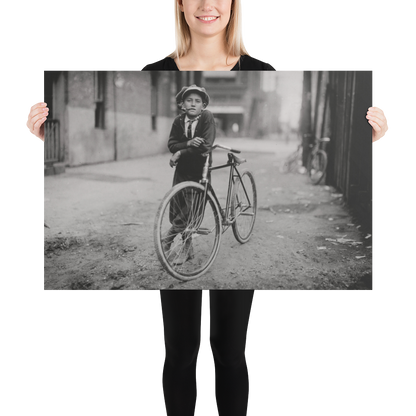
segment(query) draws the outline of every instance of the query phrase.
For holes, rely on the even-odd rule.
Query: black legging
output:
[[[215,363],[216,379],[216,397],[219,416],[245,416],[247,411],[248,391],[248,376],[245,358],[245,348],[247,328],[254,290],[210,290],[210,341]],[[182,290],[174,291],[162,290],[161,295],[166,352],[166,358],[163,373],[163,384],[166,407],[168,416],[193,416],[196,402],[196,364],[200,341],[201,311],[202,290]]]

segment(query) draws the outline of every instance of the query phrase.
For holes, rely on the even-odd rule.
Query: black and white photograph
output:
[[[371,128],[365,116],[372,103],[372,71],[323,71],[44,71],[44,98],[50,109],[45,125],[44,170],[44,245],[45,262],[44,289],[51,290],[229,289],[308,290],[372,290],[372,165]]]

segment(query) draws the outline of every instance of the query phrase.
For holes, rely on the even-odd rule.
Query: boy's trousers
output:
[[[248,347],[250,328],[256,294],[255,290],[208,290],[207,295],[207,343],[212,364],[212,389],[215,408],[218,416],[249,416],[252,386],[250,367],[248,359]],[[158,295],[162,335],[163,356],[160,381],[164,410],[168,416],[197,416],[199,397],[199,358],[202,351],[204,332],[205,291],[199,290],[161,290]]]
[[[196,213],[194,211],[196,207],[202,208],[198,200],[202,195],[184,191],[179,196],[178,194],[170,204],[169,211],[169,219],[172,226],[172,230],[176,234],[180,233],[186,228],[188,221],[191,211],[194,217]],[[200,176],[191,175],[182,173],[175,170],[173,181],[173,185],[187,181],[199,182],[201,178]]]

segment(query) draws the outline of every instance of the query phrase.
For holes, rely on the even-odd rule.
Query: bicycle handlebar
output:
[[[211,151],[218,147],[219,148],[230,151],[234,153],[241,153],[241,151],[239,150],[233,149],[229,147],[218,144],[217,144],[213,146],[212,145]]]
[[[214,144],[209,151],[201,155],[206,156],[206,160],[203,168],[202,175],[201,183],[206,183],[209,169],[209,155],[215,148],[219,148],[235,153],[241,153],[241,151],[239,150],[233,149],[229,147],[218,144]],[[236,159],[238,163],[242,163],[246,161],[247,160],[240,160],[235,156]],[[229,165],[225,165],[223,166],[227,166]]]

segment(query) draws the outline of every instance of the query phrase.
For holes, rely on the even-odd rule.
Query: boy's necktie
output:
[[[201,117],[199,116],[193,119],[189,119],[188,121],[187,136],[188,139],[192,139],[192,123],[196,121]]]

